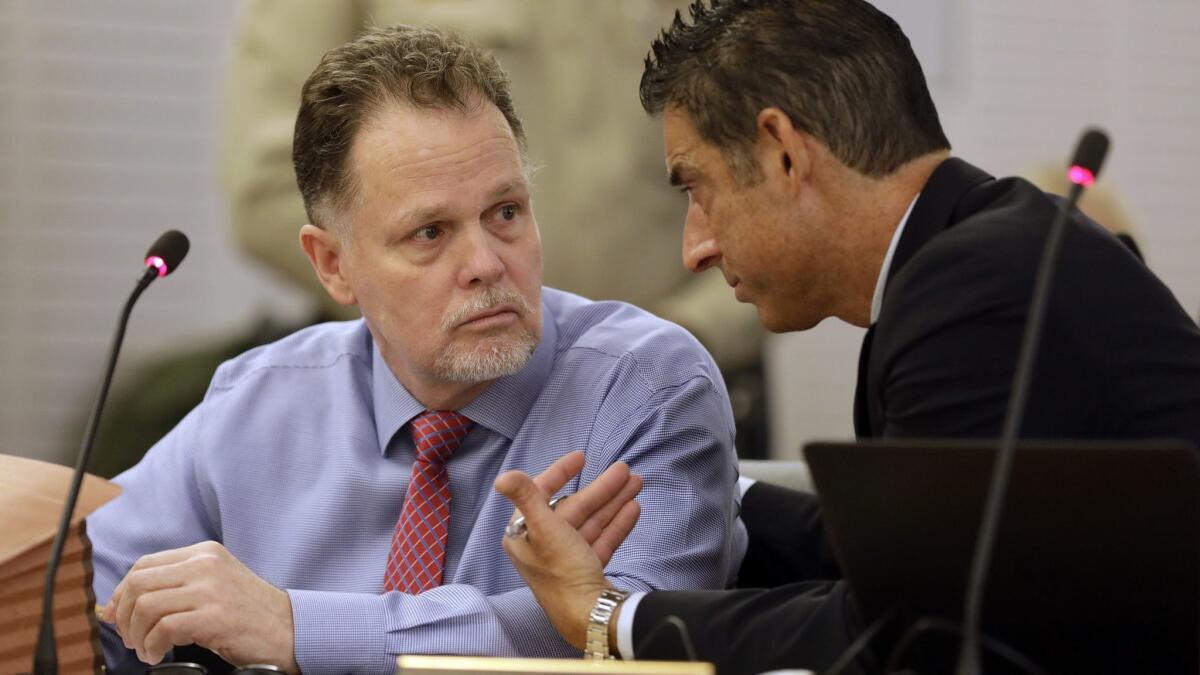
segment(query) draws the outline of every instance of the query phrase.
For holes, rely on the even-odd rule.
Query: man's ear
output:
[[[300,243],[320,281],[330,296],[338,303],[348,305],[356,304],[356,297],[345,275],[343,267],[346,254],[338,237],[329,231],[311,224],[305,224],[300,231]]]
[[[774,175],[797,187],[807,179],[812,165],[812,159],[805,141],[806,133],[794,127],[788,115],[778,107],[768,107],[759,112],[756,123],[758,134],[757,143],[758,158],[762,169],[769,179]]]

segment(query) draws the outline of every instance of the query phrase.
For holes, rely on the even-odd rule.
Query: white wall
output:
[[[1193,317],[1200,308],[1200,231],[1194,217],[1192,168],[1200,157],[1200,57],[1193,41],[1200,32],[1200,4],[1190,0],[992,0],[877,0],[910,34],[919,57],[927,64],[932,92],[956,154],[998,175],[1019,174],[1042,162],[1066,162],[1081,128],[1094,122],[1108,129],[1114,141],[1103,176],[1122,197],[1133,216],[1149,263]],[[808,333],[773,337],[769,349],[774,419],[773,452],[780,457],[795,457],[805,439],[852,437],[851,413],[859,344],[863,331],[829,320]]]
[[[142,255],[162,230],[178,227],[190,236],[193,249],[177,274],[153,284],[135,310],[122,360],[124,366],[162,349],[226,333],[244,325],[262,302],[298,312],[298,301],[236,257],[228,243],[215,175],[218,95],[235,6],[227,2],[107,0],[103,2],[44,0],[0,0],[0,452],[72,462],[77,420],[85,414],[98,383],[101,362],[121,306],[139,274]]]

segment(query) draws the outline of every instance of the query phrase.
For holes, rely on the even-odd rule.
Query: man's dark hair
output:
[[[793,125],[823,142],[841,162],[872,177],[885,176],[915,157],[949,147],[921,69],[908,40],[894,20],[863,0],[711,0],[711,6],[699,0],[690,5],[690,24],[677,12],[673,23],[652,44],[640,85],[641,104],[651,114],[660,114],[669,104],[686,110],[701,137],[720,148],[740,182],[753,183],[762,175],[751,153],[756,138],[758,112],[776,106],[788,115]]]
[[[311,223],[325,228],[352,203],[357,193],[357,180],[348,164],[351,144],[363,122],[390,105],[400,104],[427,109],[453,109],[465,112],[476,100],[491,102],[504,115],[522,152],[527,146],[523,128],[512,103],[509,79],[493,57],[462,38],[425,28],[397,25],[367,30],[355,39],[328,52],[303,85],[293,141],[293,165],[308,217]],[[336,227],[340,235],[347,234],[345,227]]]

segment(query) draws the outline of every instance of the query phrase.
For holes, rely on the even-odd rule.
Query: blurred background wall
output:
[[[174,346],[214,337],[244,323],[264,304],[294,310],[298,299],[236,255],[223,226],[224,210],[216,179],[219,92],[237,8],[232,3],[140,0],[88,1],[0,0],[0,452],[72,462],[80,423],[94,395],[116,317],[137,276],[146,247],[164,230],[177,227],[191,236],[192,252],[177,274],[149,289],[134,312],[118,372],[128,376],[130,365]]]
[[[0,452],[69,462],[119,307],[133,284],[144,248],[165,228],[180,228],[192,237],[193,251],[177,275],[149,290],[134,315],[119,371],[169,350],[240,330],[262,313],[299,318],[311,311],[310,301],[245,259],[233,246],[217,175],[221,95],[239,3],[177,0],[0,0]],[[878,0],[907,30],[925,67],[955,153],[999,175],[1024,173],[1045,162],[1063,162],[1083,124],[1102,123],[1115,139],[1105,175],[1132,214],[1147,260],[1193,315],[1200,306],[1200,229],[1194,226],[1187,178],[1200,149],[1200,58],[1189,39],[1200,31],[1200,4],[1190,0],[1005,0]],[[831,320],[804,334],[770,337],[767,350],[774,455],[794,456],[805,439],[852,436],[851,405],[861,330]],[[677,255],[661,264],[680,265]]]

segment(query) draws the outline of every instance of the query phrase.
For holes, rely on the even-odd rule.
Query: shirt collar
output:
[[[477,424],[500,434],[511,441],[519,431],[551,372],[557,345],[557,328],[548,308],[543,302],[542,311],[543,324],[541,338],[529,362],[518,373],[497,379],[480,395],[458,411]],[[376,430],[381,453],[386,456],[390,442],[401,428],[425,409],[397,379],[372,340],[372,391]]]
[[[869,324],[874,325],[878,319],[880,314],[883,296],[889,271],[897,246],[920,193],[918,193],[912,200],[895,230],[890,242],[877,279],[870,308]]]

